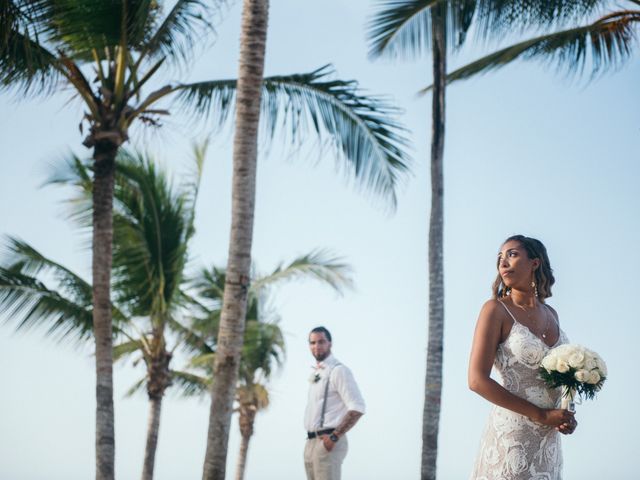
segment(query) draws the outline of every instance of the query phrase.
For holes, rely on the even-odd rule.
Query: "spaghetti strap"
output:
[[[554,312],[551,308],[550,306],[545,303],[542,304],[547,308],[547,309],[557,326],[559,329],[559,322],[557,317],[556,319],[556,316]]]
[[[546,308],[547,308],[547,312],[550,314],[554,321],[556,325],[558,334],[558,339],[562,335],[559,323],[559,321],[551,307],[545,303],[543,303]]]
[[[505,304],[500,300],[498,300],[499,302],[504,308],[512,319],[513,319],[514,323],[518,324],[519,323],[516,319],[515,317]]]

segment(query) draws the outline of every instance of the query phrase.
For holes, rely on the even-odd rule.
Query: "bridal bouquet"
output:
[[[592,399],[602,387],[607,375],[607,368],[605,363],[598,354],[582,346],[573,344],[565,344],[550,350],[543,359],[539,370],[540,376],[545,383],[551,388],[563,387],[562,408],[574,410],[574,400],[576,392],[582,397]]]

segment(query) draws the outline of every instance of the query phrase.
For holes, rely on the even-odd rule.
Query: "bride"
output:
[[[483,436],[471,480],[560,480],[562,476],[562,458],[559,434],[572,434],[577,425],[573,412],[557,408],[560,397],[560,389],[549,389],[538,376],[538,366],[549,349],[568,341],[558,322],[558,314],[544,302],[550,295],[554,279],[545,247],[539,240],[519,235],[507,238],[499,253],[497,263],[498,275],[493,286],[493,298],[485,303],[480,312],[475,330],[468,373],[469,388],[494,404]],[[492,366],[501,374],[502,385],[490,377]]]

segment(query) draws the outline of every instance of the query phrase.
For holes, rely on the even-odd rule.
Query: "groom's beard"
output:
[[[331,353],[330,350],[329,351],[321,353],[321,354],[314,355],[314,359],[315,358],[317,362],[321,362],[327,358]]]

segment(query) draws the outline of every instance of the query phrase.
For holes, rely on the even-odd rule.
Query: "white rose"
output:
[[[592,370],[589,375],[589,380],[588,378],[587,383],[595,385],[596,384],[600,381],[601,377],[600,376],[596,370]]]
[[[607,376],[607,368],[606,364],[602,359],[601,357],[597,356],[596,358],[596,362],[597,368],[601,376]]]
[[[560,348],[563,353],[563,355],[567,356],[569,355],[578,349],[583,347],[575,344],[565,344],[560,346]]]
[[[576,369],[580,369],[584,366],[585,356],[584,352],[579,349],[574,350],[568,357],[568,362],[570,366]]]
[[[549,353],[554,355],[557,357],[563,357],[567,355],[570,347],[572,346],[568,344],[563,344],[551,350]]]
[[[590,371],[596,368],[597,368],[597,366],[596,359],[592,356],[587,354],[585,358],[585,362],[584,365],[585,369],[590,370]]]
[[[556,370],[561,373],[565,373],[569,371],[570,368],[568,362],[562,359],[558,359],[557,363],[556,364]]]
[[[574,376],[576,380],[583,383],[587,382],[590,377],[590,372],[586,370],[578,370],[575,374]]]
[[[574,353],[582,350],[582,348],[580,345],[572,344],[567,344],[565,349],[567,357],[568,356],[574,354]]]
[[[557,357],[553,354],[551,353],[544,357],[542,361],[542,366],[549,372],[550,372],[556,369],[555,368],[557,361]]]

